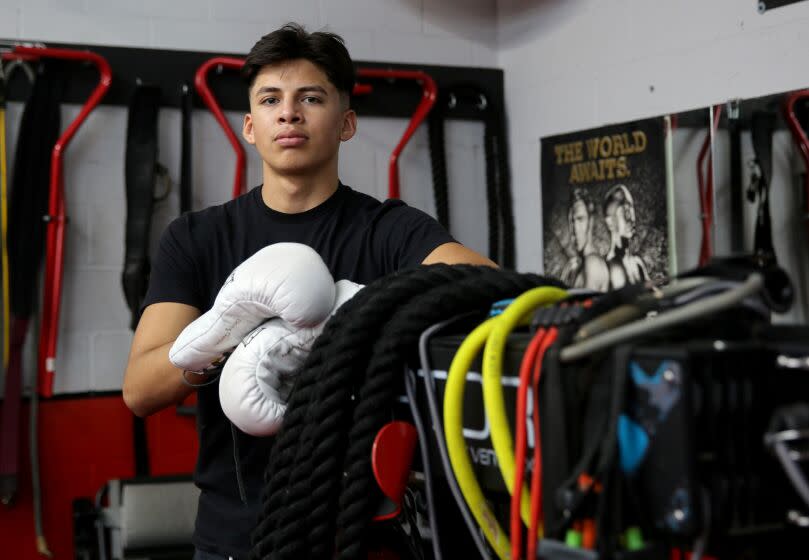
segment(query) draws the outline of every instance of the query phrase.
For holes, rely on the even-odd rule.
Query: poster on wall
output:
[[[649,279],[658,280],[667,275],[667,224],[664,125],[662,117],[550,137],[541,138],[541,165],[544,265],[545,274],[559,278],[570,286],[605,291]]]

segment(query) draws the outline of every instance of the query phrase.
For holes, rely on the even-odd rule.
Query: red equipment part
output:
[[[805,164],[804,185],[804,218],[809,233],[809,138],[799,122],[795,112],[795,106],[798,101],[805,100],[809,100],[809,89],[805,89],[789,94],[786,98],[784,104],[784,115],[793,136],[794,141],[798,146]]]
[[[110,66],[104,58],[93,52],[57,48],[17,46],[12,53],[21,57],[48,58],[75,61],[89,62],[95,65],[99,72],[99,81],[78,115],[57,141],[52,151],[50,177],[49,208],[47,219],[44,296],[39,345],[38,373],[38,386],[40,394],[46,397],[52,396],[58,333],[61,295],[63,275],[65,230],[66,216],[64,194],[63,155],[69,143],[89,114],[99,103],[110,87],[112,76]]]
[[[354,85],[353,91],[353,95],[364,95],[371,94],[374,88],[369,84],[361,84],[359,83]]]
[[[702,237],[699,261],[699,266],[704,266],[714,253],[711,242],[711,230],[713,223],[713,199],[714,183],[712,154],[710,149],[711,139],[718,127],[722,109],[722,105],[716,105],[714,109],[714,116],[712,124],[699,153],[696,166],[700,201],[700,207],[702,227]],[[703,173],[703,165],[707,155],[707,178]]]
[[[437,96],[437,87],[432,77],[421,71],[363,68],[358,68],[357,77],[368,78],[414,80],[422,86],[422,97],[412,117],[404,134],[390,156],[389,165],[389,198],[400,198],[400,186],[398,168],[398,158],[404,148],[419,126],[426,118],[435,103]]]
[[[393,518],[399,514],[410,471],[417,438],[416,428],[411,423],[400,421],[392,421],[384,426],[377,434],[371,451],[372,467],[375,478],[379,487],[385,496],[392,502],[390,510],[382,514],[377,514],[374,519],[378,521]]]
[[[229,57],[214,57],[203,63],[198,69],[195,75],[195,88],[226,134],[236,154],[236,169],[232,194],[233,199],[239,196],[245,192],[245,180],[246,158],[243,146],[227,121],[219,105],[209,87],[207,80],[208,74],[212,68],[225,68],[239,70],[244,66],[244,59]]]
[[[533,369],[532,391],[535,405],[533,411],[532,418],[535,436],[535,440],[531,484],[531,522],[529,526],[529,538],[527,546],[527,558],[536,558],[537,537],[540,525],[543,521],[541,506],[543,496],[541,479],[542,467],[541,430],[539,408],[539,390],[542,371],[542,364],[547,351],[557,339],[558,329],[554,327],[549,329],[536,354]]]
[[[524,479],[527,442],[526,416],[527,404],[527,397],[531,379],[531,372],[538,351],[546,334],[546,329],[542,328],[537,331],[526,349],[520,367],[518,392],[515,423],[516,429],[515,452],[515,475],[511,495],[510,514],[511,558],[517,560],[521,559],[522,541],[521,495]],[[538,441],[539,434],[535,432],[534,436],[536,445]],[[534,400],[534,407],[538,407],[538,402]],[[531,539],[533,535],[529,534],[527,538]]]
[[[527,408],[527,394],[530,389],[533,399],[532,423],[534,434],[534,447],[531,483],[531,514],[528,532],[525,559],[536,558],[536,548],[540,525],[542,492],[541,483],[542,462],[541,451],[541,438],[539,412],[539,387],[542,363],[546,352],[557,338],[558,330],[555,326],[547,329],[540,328],[530,342],[523,357],[520,368],[517,403],[515,455],[515,474],[510,511],[510,527],[512,547],[512,560],[518,560],[522,557],[521,553],[522,545],[521,492],[524,481],[527,440],[526,420]]]
[[[32,62],[38,60],[38,56],[30,54],[21,54],[15,51],[16,52],[4,52],[0,54],[0,58],[4,61],[19,61]]]

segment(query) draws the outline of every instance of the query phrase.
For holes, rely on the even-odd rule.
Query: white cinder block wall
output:
[[[189,0],[125,2],[119,0],[0,0],[0,38],[245,53],[260,35],[292,19],[315,29],[326,27],[343,35],[356,59],[475,66],[500,66],[505,72],[517,233],[518,266],[523,270],[540,271],[542,260],[538,138],[542,136],[700,107],[734,98],[746,98],[809,86],[804,57],[809,50],[809,2],[758,15],[755,0]],[[123,240],[123,160],[125,113],[121,108],[103,107],[93,114],[67,153],[68,206],[73,219],[69,228],[57,392],[74,392],[119,389],[131,334],[119,285]],[[486,246],[483,167],[480,125],[454,122],[448,130],[450,185],[464,185],[452,193],[453,233],[463,242],[483,252]],[[404,121],[363,118],[358,136],[342,150],[341,177],[356,188],[382,196],[386,188],[386,158],[404,127]],[[228,143],[209,114],[197,113],[194,123],[195,206],[200,207],[225,200],[231,184],[233,159]],[[698,135],[677,134],[678,191],[680,262],[683,267],[696,256],[698,236],[693,233],[696,204],[692,162]],[[413,205],[431,211],[429,161],[424,130],[418,132],[402,159],[403,195]],[[176,176],[179,162],[179,117],[176,111],[161,111],[160,159]],[[155,218],[157,230],[176,214],[176,193]],[[261,166],[250,150],[248,183],[258,185]],[[11,104],[9,138],[15,138],[21,107]],[[773,195],[774,214],[790,202]],[[77,107],[64,108],[65,119],[76,114]],[[241,115],[231,114],[231,124],[238,125]],[[785,230],[776,243],[787,243]],[[719,189],[727,183],[720,172]]]
[[[758,14],[757,0],[498,0],[498,61],[505,74],[506,104],[509,119],[519,268],[539,271],[542,261],[539,137],[709,106],[735,98],[748,98],[809,87],[805,58],[809,51],[809,1]],[[777,251],[801,293],[806,291],[807,256],[804,243],[794,244],[806,234],[796,228],[792,206],[795,202],[795,174],[801,166],[787,137],[779,133],[774,148],[775,173],[771,200]],[[696,155],[705,133],[681,130],[675,134],[676,199],[680,269],[696,265],[700,241],[695,167]],[[717,195],[720,205],[728,201],[727,141],[720,135],[717,163]],[[717,235],[718,247],[729,247],[721,220]],[[749,138],[745,139],[745,161],[750,158]],[[806,317],[800,308],[790,318]],[[721,206],[720,219],[727,216],[726,206]],[[800,307],[805,309],[808,300],[803,296]],[[752,245],[752,228],[747,238]]]
[[[0,38],[238,53],[246,53],[260,36],[289,21],[298,21],[311,30],[326,28],[343,36],[354,59],[362,60],[495,67],[496,0],[465,1],[460,18],[441,0],[191,0],[125,2],[121,0],[0,0]],[[66,152],[66,189],[69,215],[65,273],[55,391],[65,393],[120,389],[130,342],[128,315],[120,287],[125,217],[123,163],[127,112],[121,107],[102,106],[91,115]],[[483,125],[471,122],[450,122],[447,128],[448,162],[451,185],[457,186],[451,195],[453,234],[466,244],[485,253],[487,245],[485,205],[485,167],[482,145]],[[342,148],[340,173],[343,181],[357,189],[384,198],[387,194],[387,159],[407,125],[403,119],[360,118],[359,134]],[[196,208],[226,201],[231,190],[235,158],[225,137],[211,115],[201,110],[194,114],[194,204]],[[434,214],[426,130],[419,130],[399,159],[403,198],[412,205]],[[166,109],[160,112],[160,159],[176,180],[179,172],[180,112]],[[156,240],[159,232],[179,211],[176,190],[168,201],[157,207],[154,227]],[[12,103],[9,112],[10,162],[21,114],[21,104]],[[261,183],[260,159],[248,145],[248,185]],[[63,124],[77,115],[78,106],[64,107]],[[240,127],[242,114],[228,114],[232,126]],[[27,367],[29,383],[35,368]],[[28,355],[36,350],[29,344]]]

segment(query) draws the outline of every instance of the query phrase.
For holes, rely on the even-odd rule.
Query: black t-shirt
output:
[[[433,249],[453,239],[432,217],[397,200],[380,201],[340,184],[334,194],[322,204],[303,213],[285,214],[272,210],[263,203],[260,186],[232,201],[197,212],[189,213],[173,221],[163,233],[157,253],[153,258],[150,284],[143,306],[159,302],[176,302],[191,305],[202,311],[209,310],[221,286],[234,268],[263,247],[277,242],[296,242],[308,245],[319,253],[335,280],[345,279],[364,284],[395,271],[420,264]],[[248,504],[241,502],[238,488],[230,423],[224,415],[218,399],[218,382],[198,390],[197,428],[200,446],[194,478],[201,491],[193,545],[204,550],[240,558],[245,556],[249,546],[249,537],[259,512],[263,472],[268,460],[272,438],[257,438],[238,432],[237,444]]]

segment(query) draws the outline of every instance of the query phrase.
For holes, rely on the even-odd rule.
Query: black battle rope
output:
[[[440,93],[438,99],[428,116],[428,135],[430,158],[437,220],[448,232],[450,228],[448,182],[444,126],[446,98]]]
[[[495,104],[480,90],[471,85],[453,90],[456,95],[473,93],[477,101],[479,110],[483,113],[484,129],[484,146],[486,163],[488,212],[490,229],[489,233],[490,255],[505,268],[513,268],[515,256],[514,241],[514,229],[508,147],[506,135],[504,107],[502,103]]]
[[[192,209],[192,126],[193,90],[189,83],[183,83],[181,90],[181,162],[180,185],[180,202],[179,207],[181,216]]]
[[[316,465],[320,466],[320,464],[316,456],[315,458],[314,456],[313,461]],[[327,512],[333,508],[328,507],[328,506],[324,508],[320,511]],[[312,555],[316,557],[320,555],[319,554],[315,552],[315,553]],[[321,500],[317,499],[316,502],[321,504]],[[309,536],[310,540],[312,539],[312,535]],[[319,441],[316,437],[314,441]],[[313,485],[313,488],[316,488],[316,485]],[[326,457],[330,456],[327,453]],[[304,457],[306,454],[306,452],[304,452]],[[324,424],[318,424],[321,426]],[[341,449],[343,448],[338,448]],[[296,473],[298,472],[297,470]]]
[[[368,360],[361,366],[348,371],[353,378],[346,378],[347,399],[343,403],[339,414],[346,414],[343,431],[324,429],[328,424],[321,423],[329,417],[315,419],[312,440],[304,438],[303,453],[297,456],[298,464],[303,466],[302,471],[296,471],[294,478],[302,482],[296,485],[294,480],[284,507],[288,512],[279,528],[281,537],[289,541],[281,549],[283,558],[285,548],[294,551],[298,545],[305,543],[315,558],[327,553],[334,547],[334,513],[339,497],[340,480],[336,473],[346,472],[345,464],[347,451],[351,442],[351,412],[362,400],[363,378],[367,376],[365,364],[373,363],[374,345],[372,341],[382,333],[390,334],[395,313],[434,287],[440,285],[454,285],[469,274],[477,278],[482,271],[479,267],[452,267],[444,265],[438,267],[426,267],[401,288],[402,293],[412,293],[412,299],[396,298],[396,290],[387,289],[380,295],[389,302],[385,325],[377,331],[365,330],[352,341],[355,345],[365,347],[368,352]],[[309,535],[302,534],[299,519],[290,514],[315,499],[316,507],[304,521],[309,524]],[[325,406],[330,418],[336,412],[332,403]],[[309,494],[304,494],[304,484],[312,489]],[[413,292],[410,286],[421,285],[419,290]],[[324,409],[318,403],[314,403],[315,409]],[[387,411],[389,421],[391,407]],[[302,480],[304,476],[308,476],[308,480]]]
[[[505,268],[513,268],[515,259],[513,210],[512,205],[508,148],[506,134],[504,108],[502,103],[494,104],[481,89],[473,85],[456,85],[443,91],[429,118],[429,143],[438,221],[449,230],[449,210],[444,130],[444,122],[447,110],[453,109],[460,104],[476,106],[484,125],[484,148],[486,172],[487,217],[489,228],[488,255]]]
[[[350,416],[351,385],[342,380],[353,371],[363,372],[370,357],[370,347],[353,344],[354,339],[366,340],[368,331],[378,332],[390,316],[390,310],[424,290],[425,284],[411,280],[423,273],[421,268],[414,268],[380,279],[364,288],[343,306],[327,324],[323,333],[317,340],[299,375],[289,400],[283,426],[274,443],[265,475],[265,486],[262,496],[263,512],[253,536],[252,558],[265,558],[273,548],[274,530],[279,520],[289,479],[296,465],[296,456],[303,441],[304,427],[311,438],[313,418],[329,418],[331,425],[347,424]],[[341,457],[325,457],[326,463],[341,466]],[[317,407],[312,404],[317,401],[324,403]],[[395,294],[398,299],[388,297],[389,293]],[[333,411],[327,407],[331,402]]]
[[[125,160],[125,182],[127,206],[124,267],[121,280],[125,298],[131,314],[130,329],[135,330],[140,317],[140,308],[146,293],[150,269],[149,252],[149,244],[154,198],[155,183],[158,171],[157,154],[157,126],[161,89],[155,86],[139,85],[135,88],[129,107]]]
[[[272,547],[271,536],[284,500],[281,492],[285,489],[290,476],[298,445],[303,432],[304,422],[309,412],[309,404],[318,398],[318,393],[323,394],[321,389],[326,388],[341,405],[337,410],[342,410],[346,387],[338,383],[330,383],[334,377],[326,375],[328,365],[338,368],[350,367],[355,363],[362,368],[369,358],[367,348],[344,345],[342,355],[329,348],[332,343],[337,347],[343,332],[359,335],[359,325],[380,328],[385,322],[384,308],[379,307],[381,313],[376,313],[365,305],[381,298],[384,287],[398,288],[407,284],[409,276],[415,273],[417,269],[400,272],[377,281],[367,286],[339,309],[326,325],[324,331],[315,342],[290,395],[282,428],[276,437],[265,474],[265,484],[262,494],[263,511],[253,535],[252,558],[263,558]],[[351,316],[356,310],[361,319]],[[336,356],[336,362],[328,362]]]
[[[486,179],[487,213],[489,228],[489,256],[496,261],[501,261],[499,248],[500,232],[498,185],[499,174],[496,169],[497,163],[496,155],[497,153],[495,132],[496,128],[489,115],[489,111],[484,112],[484,148]],[[500,263],[505,267],[505,263]]]
[[[486,136],[492,139],[491,143],[493,147],[497,173],[496,177],[499,215],[501,222],[500,257],[499,264],[506,268],[513,268],[515,264],[515,255],[514,224],[511,191],[511,182],[509,162],[508,144],[506,134],[504,106],[501,102],[494,107],[490,107],[489,117],[486,122]]]
[[[279,498],[270,491],[264,496],[265,512],[270,518],[261,521],[254,535],[254,556],[261,557],[271,554],[280,558],[307,555],[314,558],[329,556],[334,547],[333,513],[337,487],[344,476],[338,525],[338,552],[341,558],[357,557],[361,551],[364,532],[380,496],[370,472],[371,444],[378,430],[389,418],[405,358],[414,349],[422,329],[436,321],[458,312],[485,307],[493,301],[518,294],[536,285],[549,283],[540,277],[479,267],[441,265],[421,268],[413,272],[370,287],[379,293],[352,307],[356,312],[335,326],[334,341],[322,352],[328,359],[343,359],[342,350],[366,348],[362,352],[368,356],[367,342],[384,333],[376,342],[367,368],[349,359],[341,368],[331,368],[321,381],[333,383],[341,395],[336,404],[327,400],[310,405],[310,417],[313,422],[312,437],[296,442],[299,453],[292,453],[278,441],[271,457],[268,486],[275,484]],[[273,478],[274,463],[293,455],[304,460],[295,462],[293,475],[280,482]],[[304,415],[293,415],[295,408],[291,398],[282,434],[293,432],[294,437],[304,432],[294,424]],[[304,366],[298,384],[312,383],[312,370]],[[323,407],[331,407],[342,422],[318,414]],[[352,402],[358,403],[353,413],[354,425],[345,422],[346,412],[351,412]],[[340,428],[350,429],[347,448],[345,435]],[[353,331],[343,336],[336,334],[347,328]],[[330,395],[329,391],[321,385],[321,394]],[[411,304],[402,304],[416,295]]]

